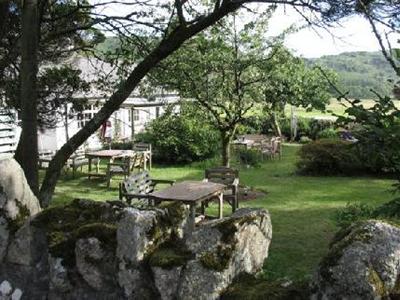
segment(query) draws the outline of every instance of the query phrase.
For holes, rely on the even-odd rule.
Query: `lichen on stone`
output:
[[[8,223],[8,230],[9,228],[11,234],[14,234],[24,223],[30,216],[30,212],[28,208],[24,205],[15,200],[15,202],[18,208],[18,212],[17,216],[13,219],[10,218],[6,218]]]
[[[226,290],[221,296],[221,300],[240,300],[244,299],[259,300],[266,300],[264,299],[273,300],[306,300],[310,299],[309,292],[308,282],[296,282],[289,284],[283,281],[268,281],[264,279],[258,278],[248,274],[241,274]]]
[[[69,204],[61,206],[52,207],[44,210],[33,219],[31,223],[33,226],[46,230],[50,254],[54,257],[59,257],[63,259],[62,264],[65,266],[73,266],[75,263],[75,244],[77,240],[81,238],[96,237],[102,242],[102,247],[115,253],[116,243],[116,227],[115,223],[118,218],[118,214],[114,213],[109,205],[92,201],[76,199]]]
[[[156,209],[163,209],[166,213],[157,215],[157,219],[151,228],[147,233],[148,239],[153,241],[153,249],[148,249],[149,253],[153,252],[158,246],[166,240],[173,238],[179,235],[178,233],[179,227],[183,220],[185,220],[186,216],[185,214],[186,212],[185,206],[179,203],[175,202],[169,202],[165,203],[161,203]]]
[[[194,254],[188,250],[186,248],[181,242],[175,241],[171,241],[162,245],[151,254],[149,258],[149,265],[151,266],[160,267],[166,269],[170,269],[174,267],[181,266],[185,265],[188,261],[194,258]]]
[[[229,265],[229,263],[232,257],[234,249],[234,245],[218,245],[217,248],[211,251],[206,252],[201,255],[199,259],[204,268],[215,270],[220,272],[226,269]]]
[[[368,281],[374,290],[374,294],[377,296],[383,297],[386,296],[386,289],[384,283],[377,272],[372,268],[369,268],[368,271]]]
[[[343,251],[350,245],[357,241],[365,243],[371,239],[371,234],[366,226],[367,226],[367,223],[362,221],[352,225],[347,228],[340,230],[334,237],[330,245],[330,249],[327,255],[323,259],[320,264],[320,273],[326,280],[330,281],[332,278],[332,272],[331,268],[338,264],[339,261],[343,254]]]

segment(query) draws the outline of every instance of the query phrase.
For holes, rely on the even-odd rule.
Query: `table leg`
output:
[[[194,230],[195,226],[195,222],[196,204],[190,204],[190,212],[188,222],[188,234],[191,234]]]
[[[205,215],[205,203],[203,202],[201,202],[201,214],[204,215]]]
[[[218,195],[219,201],[219,217],[220,219],[223,218],[223,193],[220,193],[219,197]]]

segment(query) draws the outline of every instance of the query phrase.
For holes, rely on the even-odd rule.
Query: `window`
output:
[[[78,128],[81,128],[85,126],[93,117],[98,110],[96,106],[94,105],[88,105],[85,110],[82,111],[77,113]]]
[[[160,115],[160,107],[157,106],[156,109],[156,117],[157,119]]]
[[[139,115],[139,111],[137,110],[133,110],[133,117],[134,121],[139,121],[140,120]]]

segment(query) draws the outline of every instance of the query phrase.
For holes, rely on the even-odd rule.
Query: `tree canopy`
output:
[[[53,37],[67,35],[72,32],[86,33],[91,37],[91,31],[97,28],[114,32],[125,42],[121,44],[125,49],[124,54],[128,55],[133,52],[142,54],[142,59],[135,61],[118,83],[114,85],[115,89],[98,113],[58,151],[50,164],[41,187],[40,195],[43,205],[47,205],[52,197],[57,180],[65,162],[72,153],[110,117],[119,107],[140,83],[145,76],[164,59],[171,55],[187,41],[198,33],[220,21],[226,16],[239,9],[256,2],[263,3],[268,6],[287,5],[293,7],[311,23],[320,26],[355,13],[360,13],[360,4],[368,7],[374,19],[385,21],[391,19],[398,23],[398,16],[393,13],[396,9],[396,4],[388,1],[380,1],[298,0],[283,1],[277,0],[217,0],[204,2],[200,0],[178,0],[160,4],[156,2],[146,0],[124,1],[109,1],[94,3],[64,0],[60,2],[35,1],[39,11],[44,12],[39,16],[47,16],[52,10],[53,5],[59,3],[69,3],[72,9],[62,12],[61,16],[65,23],[52,27],[48,38],[44,40],[47,44],[51,43]],[[72,22],[71,13],[81,17],[82,13],[89,16],[89,20],[82,25]],[[114,5],[119,5],[123,7],[123,14],[115,15],[108,10]],[[1,6],[0,16],[4,15],[4,6],[8,8],[8,2]],[[153,35],[155,39],[145,39]],[[43,6],[46,11],[40,11]],[[0,18],[3,23],[4,19]]]

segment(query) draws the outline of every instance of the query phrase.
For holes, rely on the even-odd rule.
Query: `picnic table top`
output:
[[[107,158],[118,157],[129,156],[133,154],[135,152],[132,150],[124,150],[114,149],[110,149],[108,150],[104,150],[94,151],[86,153],[86,156],[91,157],[96,157]]]
[[[223,192],[226,186],[222,184],[210,182],[196,181],[184,181],[176,184],[161,191],[157,191],[151,194],[156,199],[160,200],[179,201],[189,203],[193,203],[205,200],[219,193]]]

